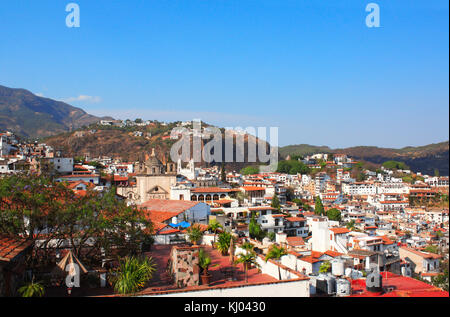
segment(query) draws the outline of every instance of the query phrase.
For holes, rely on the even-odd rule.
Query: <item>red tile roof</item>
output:
[[[145,202],[139,206],[142,209],[171,212],[175,212],[179,213],[187,210],[195,206],[201,202],[174,200],[152,199],[146,202]]]
[[[0,261],[8,262],[14,259],[15,257],[28,248],[33,244],[33,242],[25,239],[16,237],[11,237],[0,233]]]
[[[265,188],[264,187],[250,186],[244,186],[240,188],[244,189],[246,191],[265,191]]]
[[[371,293],[366,290],[365,280],[354,280],[352,283],[352,291],[358,293],[350,296],[353,297],[450,297],[448,292],[434,286],[418,280],[408,277],[398,275],[388,272],[382,272],[381,274],[383,278],[383,286],[384,292],[380,293]],[[390,291],[387,291],[389,288],[394,290]]]
[[[294,247],[297,246],[301,246],[305,245],[305,243],[302,237],[287,237],[286,240],[287,240],[287,244]]]
[[[290,222],[296,222],[305,221],[305,219],[301,217],[287,217],[286,220]]]
[[[201,187],[199,188],[195,188],[191,189],[191,192],[194,193],[226,193],[231,191],[230,189],[217,187]]]
[[[402,247],[400,248],[410,252],[422,257],[426,259],[439,259],[443,257],[440,255],[428,252],[425,252],[419,251],[409,247]]]
[[[341,234],[348,233],[351,231],[346,228],[330,228],[330,231],[334,232],[334,234]]]

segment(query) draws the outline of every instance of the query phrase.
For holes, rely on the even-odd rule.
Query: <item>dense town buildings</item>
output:
[[[244,295],[251,288],[259,297],[277,294],[287,296],[339,296],[368,295],[357,281],[364,281],[364,274],[388,274],[387,282],[394,281],[399,284],[417,278],[429,283],[443,271],[441,263],[448,260],[448,177],[422,175],[421,179],[411,183],[393,174],[391,170],[364,171],[364,180],[352,179],[350,172],[356,162],[345,154],[334,154],[332,159],[325,153],[305,157],[301,161],[318,172],[314,173],[290,174],[276,172],[244,175],[237,171],[227,171],[224,180],[218,167],[201,168],[190,161],[185,166],[180,162],[161,162],[154,150],[140,162],[128,162],[106,158],[93,159],[78,162],[45,144],[22,144],[10,133],[1,133],[0,138],[0,176],[33,172],[51,174],[57,181],[67,183],[78,196],[90,190],[102,191],[115,188],[117,196],[143,211],[154,227],[154,257],[161,257],[160,264],[171,259],[198,278],[189,279],[183,274],[179,274],[179,281],[188,284],[175,290],[148,288],[141,296],[158,296],[183,294],[186,290],[195,291],[196,296],[219,295]],[[219,231],[228,231],[238,239],[235,251],[247,252],[240,248],[243,242],[250,241],[258,251],[256,260],[260,268],[251,270],[248,283],[240,283],[231,278],[220,287],[206,287],[202,290],[189,289],[199,284],[195,246],[187,246],[189,227],[199,225],[204,233],[199,244],[209,250],[218,261],[225,261],[211,246],[216,242],[216,233],[208,228],[213,219],[223,225]],[[276,261],[265,261],[264,257],[273,245],[284,248],[288,252]],[[264,237],[253,238],[251,227],[256,224],[264,233]],[[1,238],[0,250],[21,244],[16,241],[10,246],[8,238]],[[226,279],[226,270],[213,269],[213,278]],[[0,257],[1,268],[8,264],[15,256]],[[324,211],[319,214],[316,205],[317,198],[322,202]],[[0,269],[0,291],[5,291],[4,278]],[[442,291],[431,286],[429,291],[438,296]],[[327,272],[320,269],[327,263],[332,266]],[[339,213],[338,218],[331,217],[331,210]],[[116,125],[113,121],[104,121],[103,125]],[[20,251],[28,250],[30,246],[26,244]],[[165,275],[159,268],[156,274]],[[384,288],[383,293],[393,292]],[[415,296],[414,291],[409,290],[411,296]],[[325,288],[323,281],[329,282]]]

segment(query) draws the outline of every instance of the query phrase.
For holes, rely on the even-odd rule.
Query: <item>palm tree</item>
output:
[[[33,281],[19,288],[18,291],[21,295],[23,297],[42,297],[44,294],[44,289],[43,285],[37,282],[37,283],[34,282],[34,278],[33,277]]]
[[[257,254],[253,251],[249,251],[247,249],[245,253],[241,253],[239,254],[237,260],[234,262],[239,263],[243,263],[244,268],[245,280],[246,284],[248,281],[248,271],[249,269],[252,265],[259,266],[256,260]]]
[[[199,252],[199,265],[203,270],[203,274],[206,275],[208,274],[208,269],[212,262],[211,258],[208,254],[204,249],[200,249]]]
[[[269,259],[274,259],[274,260],[278,261],[282,258],[281,257],[287,254],[287,250],[282,247],[278,247],[275,245],[273,245],[270,249],[265,258],[266,263]],[[280,281],[281,279],[281,275],[280,266],[278,266],[279,278]]]
[[[253,244],[249,242],[246,242],[242,244],[241,247],[243,249],[249,252],[255,251],[254,250],[254,246]]]
[[[216,241],[216,237],[217,231],[219,228],[223,228],[222,225],[216,220],[214,219],[210,221],[209,225],[208,230],[212,230],[210,231],[214,232],[214,244]]]
[[[195,245],[197,244],[199,240],[203,237],[203,232],[198,225],[194,225],[187,230],[188,235],[188,239]]]
[[[113,274],[112,281],[114,285],[114,289],[117,293],[122,294],[132,294],[137,292],[144,287],[147,282],[151,279],[156,268],[152,258],[147,258],[127,257],[123,259],[119,259],[119,267],[111,273]]]
[[[220,251],[223,256],[227,255],[230,247],[232,236],[229,232],[223,232],[219,234],[218,238],[217,247],[218,251]]]

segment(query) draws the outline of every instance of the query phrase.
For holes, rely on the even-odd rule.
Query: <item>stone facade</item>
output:
[[[173,246],[171,253],[171,258],[172,266],[171,271],[174,277],[175,282],[178,287],[198,286],[200,281],[199,272],[199,256],[198,258],[200,246],[185,247],[179,246]]]

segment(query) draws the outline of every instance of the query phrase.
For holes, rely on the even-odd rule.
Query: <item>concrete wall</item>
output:
[[[255,285],[244,285],[237,287],[222,288],[185,292],[157,295],[153,295],[150,297],[310,297],[309,286],[309,280],[302,280],[300,281],[283,281],[271,284]],[[151,296],[143,296],[147,298]]]

